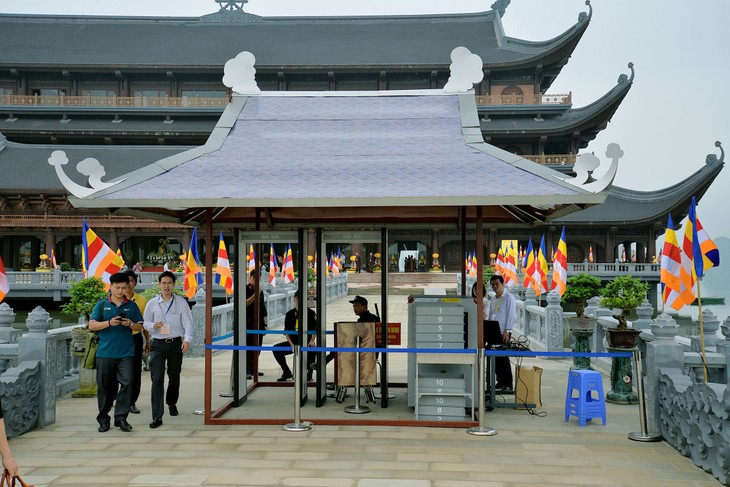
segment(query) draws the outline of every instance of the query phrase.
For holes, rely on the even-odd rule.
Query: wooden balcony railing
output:
[[[522,155],[523,159],[524,158],[543,165],[574,165],[576,161],[576,154],[572,153],[567,154],[554,154],[532,155]]]
[[[558,104],[572,104],[572,93],[566,94],[521,94],[499,95],[476,95],[476,101],[477,105],[487,106],[502,105],[535,105]]]
[[[229,102],[227,97],[206,98],[196,97],[119,97],[97,96],[60,96],[38,95],[6,95],[0,95],[0,106],[32,106],[55,107],[166,107],[193,108],[225,108]]]

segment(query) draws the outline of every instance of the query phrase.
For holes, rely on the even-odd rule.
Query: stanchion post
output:
[[[355,336],[355,348],[358,350],[355,354],[355,369],[354,388],[355,402],[353,406],[348,406],[344,408],[344,412],[352,414],[363,414],[371,412],[369,407],[360,405],[360,354],[359,350],[361,346],[361,336]]]
[[[635,363],[637,389],[639,404],[639,408],[640,432],[632,432],[628,434],[628,438],[633,441],[650,442],[656,442],[662,439],[660,435],[650,435],[647,430],[646,409],[643,384],[642,356],[641,352],[638,348],[633,351],[633,356]]]
[[[478,349],[478,365],[479,369],[478,378],[479,409],[478,413],[479,417],[479,426],[468,428],[467,433],[472,435],[481,436],[492,436],[497,434],[496,429],[485,426],[485,421],[484,416],[486,415],[485,406],[485,386],[486,376],[485,367],[486,363],[485,350],[483,347]]]
[[[294,345],[294,377],[295,381],[294,416],[294,422],[285,425],[281,428],[285,431],[295,431],[293,432],[307,431],[311,430],[312,422],[301,422],[301,380],[302,376],[300,355],[301,353],[301,345]]]

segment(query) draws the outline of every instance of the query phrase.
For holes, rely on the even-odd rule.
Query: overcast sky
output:
[[[608,162],[604,155],[607,144],[616,141],[624,150],[615,184],[635,189],[658,189],[678,182],[703,166],[707,153],[718,153],[713,142],[721,140],[726,151],[730,151],[730,53],[726,31],[730,15],[730,0],[704,0],[700,2],[681,0],[593,0],[593,19],[581,42],[549,93],[573,92],[573,106],[577,108],[595,101],[614,86],[620,73],[629,73],[627,62],[635,63],[636,76],[633,87],[609,125],[587,149]],[[376,0],[360,1],[330,0],[251,0],[244,8],[248,12],[264,16],[418,14],[449,12],[488,11],[494,0]],[[211,0],[0,0],[0,12],[108,15],[196,16],[218,11],[218,4]],[[531,40],[547,40],[558,35],[576,22],[579,12],[589,10],[582,0],[512,0],[503,20],[506,35]],[[710,236],[730,235],[730,225],[725,213],[730,205],[730,169],[725,168],[698,206],[698,214]]]

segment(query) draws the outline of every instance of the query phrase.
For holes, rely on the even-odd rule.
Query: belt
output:
[[[172,338],[156,338],[153,340],[167,343],[172,343],[174,342],[181,341],[182,337],[174,337]]]

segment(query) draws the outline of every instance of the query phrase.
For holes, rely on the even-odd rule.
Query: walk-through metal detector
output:
[[[381,308],[380,312],[381,324],[381,335],[383,346],[387,347],[388,285],[388,274],[387,270],[388,254],[388,233],[386,227],[378,231],[326,231],[322,229],[316,229],[317,252],[320,257],[317,262],[317,276],[326,275],[326,245],[337,243],[370,243],[381,244],[381,262],[383,263],[381,275]],[[321,324],[317,341],[320,346],[325,343],[326,308],[325,303],[326,289],[322,280],[317,279],[317,316]],[[322,406],[326,401],[326,390],[324,381],[318,379],[324,377],[326,365],[325,356],[327,352],[318,352],[317,367],[317,373],[316,406]],[[381,408],[388,408],[388,355],[384,352],[381,356],[380,382],[381,392]]]

